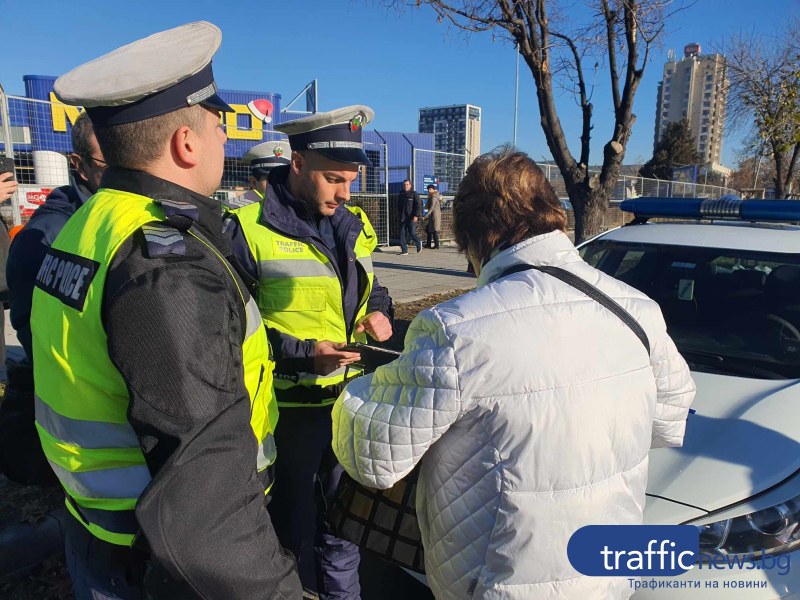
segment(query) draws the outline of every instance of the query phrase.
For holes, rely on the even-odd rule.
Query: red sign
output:
[[[26,201],[31,204],[40,205],[44,203],[50,191],[51,190],[43,190],[38,192],[32,191],[26,192]]]

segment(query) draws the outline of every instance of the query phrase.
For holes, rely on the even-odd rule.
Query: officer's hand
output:
[[[13,195],[17,188],[18,184],[14,177],[13,173],[9,172],[4,173],[0,173],[0,202],[7,200]]]
[[[359,321],[355,330],[356,333],[365,332],[376,341],[384,341],[388,339],[392,336],[392,325],[388,318],[381,312],[377,311],[368,314]]]
[[[347,345],[344,343],[336,343],[325,340],[315,342],[313,362],[314,361],[314,372],[319,375],[327,375],[340,367],[353,363],[360,359],[360,353],[339,350]]]

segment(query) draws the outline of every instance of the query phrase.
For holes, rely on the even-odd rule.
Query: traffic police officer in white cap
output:
[[[139,40],[77,68],[58,79],[53,90],[62,102],[85,106],[108,165],[100,190],[69,220],[50,249],[37,276],[32,322],[37,426],[45,454],[67,493],[66,554],[77,600],[104,598],[155,598],[296,599],[303,595],[292,559],[280,548],[265,507],[265,495],[271,484],[275,454],[274,430],[278,415],[271,384],[272,365],[265,332],[247,287],[223,257],[220,203],[210,198],[221,182],[226,137],[220,126],[220,111],[231,110],[217,94],[210,62],[221,41],[221,30],[207,22],[195,22]]]
[[[358,578],[359,548],[330,534],[325,521],[324,507],[330,502],[342,472],[331,449],[331,409],[346,380],[361,373],[353,364],[360,355],[343,349],[347,343],[372,339],[382,341],[392,336],[392,302],[386,289],[380,286],[373,271],[371,254],[376,246],[376,235],[365,213],[359,208],[347,206],[352,182],[358,177],[362,165],[371,165],[362,143],[362,128],[372,119],[373,111],[365,106],[351,106],[276,125],[275,129],[288,134],[292,152],[290,166],[273,168],[263,202],[234,210],[228,229],[235,262],[247,271],[276,356],[275,391],[281,413],[281,423],[275,435],[280,456],[270,510],[281,543],[296,554],[304,587],[318,592],[322,599],[357,599],[361,593]]]
[[[287,141],[269,141],[254,146],[243,156],[242,160],[249,165],[251,171],[248,180],[251,189],[227,203],[227,207],[231,209],[239,208],[255,202],[260,202],[264,197],[268,184],[268,175],[274,167],[290,164],[290,148]]]

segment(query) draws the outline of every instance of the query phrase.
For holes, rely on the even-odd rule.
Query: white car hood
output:
[[[648,503],[645,520],[650,523],[680,522],[746,499],[782,481],[800,469],[800,380],[762,380],[703,373],[693,373],[697,388],[697,396],[692,407],[697,413],[689,415],[683,448],[651,450],[648,485]]]

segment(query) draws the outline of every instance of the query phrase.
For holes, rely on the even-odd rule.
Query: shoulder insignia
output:
[[[228,209],[233,210],[244,207],[257,201],[257,200],[250,198],[243,194],[225,201],[224,204]]]
[[[186,244],[182,233],[177,229],[165,223],[144,224],[141,229],[145,238],[147,254],[151,258],[170,254],[175,255],[184,255],[186,251]]]
[[[167,217],[184,216],[189,218],[194,221],[199,221],[199,208],[191,203],[173,200],[165,198],[158,198],[154,201],[163,208],[164,212]]]

